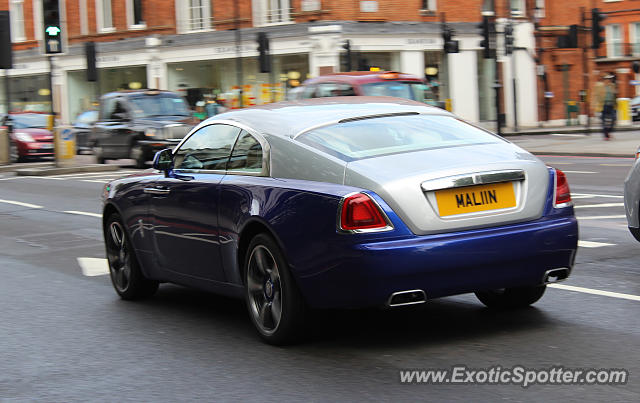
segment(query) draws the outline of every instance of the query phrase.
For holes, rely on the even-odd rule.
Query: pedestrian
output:
[[[613,82],[614,74],[605,74],[600,81],[597,82],[594,87],[594,107],[595,111],[600,113],[600,117],[602,122],[604,140],[607,141],[612,138],[610,134],[613,130],[616,119],[615,100],[616,102],[615,87]]]

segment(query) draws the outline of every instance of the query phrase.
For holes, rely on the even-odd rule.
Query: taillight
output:
[[[565,174],[559,169],[555,169],[556,175],[555,204],[556,206],[567,203],[571,202],[571,197],[569,185]]]
[[[368,195],[362,193],[358,193],[347,197],[343,201],[341,209],[340,226],[342,230],[352,231],[353,230],[373,230],[386,228],[388,224],[378,206]]]

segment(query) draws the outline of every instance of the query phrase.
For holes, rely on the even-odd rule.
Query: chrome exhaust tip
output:
[[[392,294],[389,298],[387,302],[387,306],[392,307],[411,305],[420,304],[426,302],[426,295],[424,291],[418,289],[416,290],[411,290],[396,292]]]
[[[545,272],[543,279],[543,284],[557,283],[564,280],[568,278],[570,271],[568,268],[559,268],[555,269],[552,269]]]

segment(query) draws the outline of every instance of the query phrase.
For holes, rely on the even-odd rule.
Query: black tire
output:
[[[277,345],[285,345],[299,341],[304,332],[306,305],[291,273],[288,265],[279,247],[272,237],[263,233],[255,236],[250,243],[244,261],[245,297],[250,318],[256,329],[263,340],[270,344]]]
[[[133,300],[152,296],[158,289],[158,282],[153,280],[147,279],[143,274],[141,270],[132,245],[119,214],[113,213],[109,217],[104,228],[104,236],[111,280],[115,290],[122,299],[127,300]]]
[[[501,309],[514,309],[526,307],[538,301],[543,295],[546,289],[546,285],[539,285],[541,286],[518,287],[495,290],[476,292],[475,295],[486,307]]]
[[[25,158],[21,156],[20,156],[18,148],[15,142],[11,141],[10,143],[9,150],[9,158],[11,163],[24,162],[25,162]]]
[[[130,155],[130,159],[134,159],[135,163],[134,162],[135,167],[141,169],[145,169],[146,167],[146,153],[144,149],[140,146],[135,144],[131,147]]]
[[[96,158],[96,162],[99,164],[105,164],[106,160],[103,153],[103,150],[99,143],[96,140],[93,145],[92,149],[94,154]]]

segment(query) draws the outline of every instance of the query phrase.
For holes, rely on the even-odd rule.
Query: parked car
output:
[[[632,117],[632,121],[640,121],[640,96],[633,98],[630,103]]]
[[[177,283],[246,299],[250,318],[261,336],[269,343],[281,344],[297,340],[308,309],[378,306],[394,307],[421,303],[434,298],[472,292],[488,307],[524,307],[540,299],[547,283],[567,278],[573,265],[578,242],[578,229],[566,176],[526,151],[496,135],[463,122],[446,111],[412,101],[386,97],[345,97],[279,103],[226,113],[201,122],[174,150],[165,149],[154,156],[154,171],[107,183],[103,193],[103,228],[111,279],[121,299],[134,299],[153,295],[161,281]]]
[[[102,96],[100,102],[99,117],[93,128],[92,134],[93,146],[93,152],[100,164],[109,159],[133,158],[137,167],[143,168],[158,150],[176,145],[197,122],[192,116],[187,104],[183,98],[173,92],[143,89],[143,90],[111,92]]]
[[[341,96],[390,96],[413,100],[444,108],[444,102],[438,101],[430,86],[418,76],[390,71],[355,71],[353,72],[336,73],[309,79],[289,95],[289,99],[300,99]]]
[[[625,180],[624,185],[624,202],[627,221],[629,230],[636,240],[640,241],[640,213],[638,209],[640,208],[640,147],[636,152],[636,159]]]
[[[13,162],[24,162],[33,159],[54,156],[53,135],[51,131],[47,129],[49,116],[50,115],[38,113],[13,113],[2,117],[2,126],[13,127],[10,131],[10,160]]]
[[[91,153],[93,149],[92,131],[95,124],[97,122],[99,113],[95,110],[89,110],[79,114],[73,123],[73,129],[75,137],[77,154]]]

